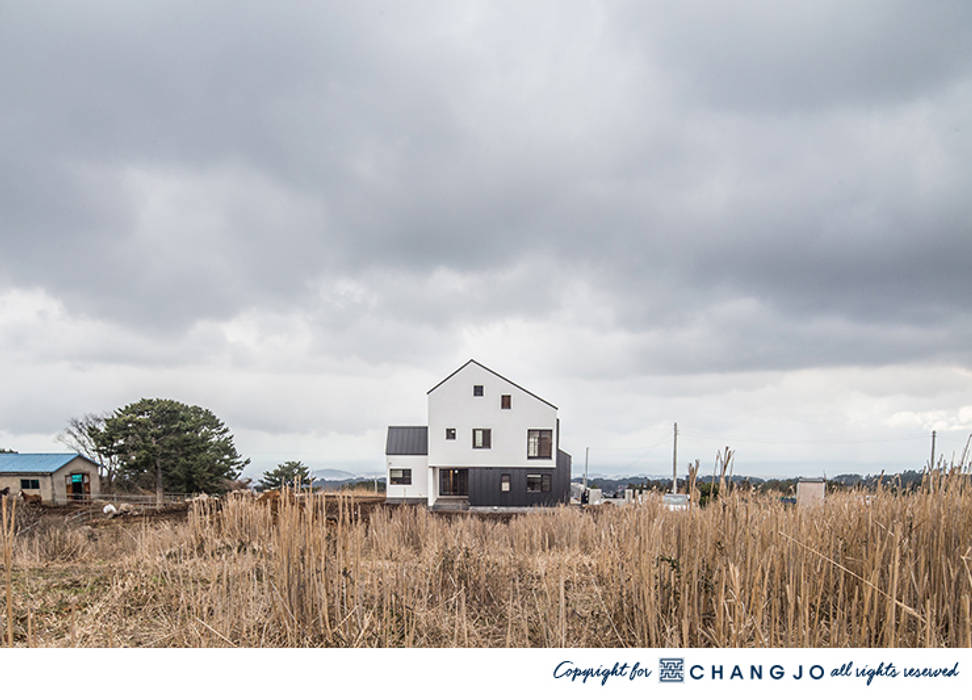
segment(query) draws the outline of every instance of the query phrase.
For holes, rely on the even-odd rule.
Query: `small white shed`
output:
[[[822,478],[816,479],[810,479],[800,478],[797,483],[796,498],[798,507],[802,507],[822,504],[825,499],[826,480]]]

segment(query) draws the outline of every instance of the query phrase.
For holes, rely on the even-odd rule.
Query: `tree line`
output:
[[[907,470],[894,474],[843,474],[827,479],[826,486],[828,492],[861,488],[867,491],[874,491],[880,486],[896,492],[913,492],[921,486],[925,473],[921,470]],[[588,480],[589,487],[602,489],[606,494],[623,495],[624,489],[655,491],[665,493],[672,491],[672,478],[637,478],[625,477],[614,479],[602,477],[595,477]],[[734,475],[726,478],[729,488],[762,493],[776,493],[786,496],[795,495],[799,478],[765,478]],[[696,483],[701,505],[718,498],[719,494],[718,478],[709,475],[699,476]],[[679,476],[677,483],[678,492],[685,492],[689,480]],[[573,476],[572,481],[577,482],[581,477]]]

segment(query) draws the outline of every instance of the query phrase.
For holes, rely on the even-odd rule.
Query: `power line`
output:
[[[750,443],[786,445],[791,444],[865,444],[927,440],[928,434],[894,438],[875,438],[859,440],[820,439],[808,440],[766,440],[755,438],[736,438],[718,437],[697,433],[693,431],[687,433],[680,431],[682,436],[712,440],[722,443]]]
[[[816,439],[769,440],[757,438],[718,437],[693,431],[686,432],[680,428],[678,432],[680,436],[713,440],[720,443],[752,443],[785,445],[790,444],[861,444],[915,441],[921,441],[929,439],[927,433],[891,438],[872,438],[848,440],[844,439],[832,439],[828,438]],[[670,443],[670,435],[648,445],[640,446],[590,446],[589,450],[606,451],[645,451]]]
[[[927,434],[903,436],[892,438],[875,438],[848,440],[828,439],[828,438],[808,440],[769,440],[758,438],[741,439],[737,438],[716,437],[691,431],[687,433],[680,429],[677,434],[689,438],[711,440],[721,444],[744,444],[748,443],[774,445],[827,445],[877,444],[888,443],[923,441],[929,439]],[[645,446],[593,446],[588,448],[589,451],[606,452],[636,452],[635,458],[622,464],[615,464],[612,468],[621,469],[627,469],[642,463],[654,463],[660,458],[660,454],[650,454],[650,451],[669,443],[672,437],[668,436]]]
[[[628,450],[629,451],[633,450],[642,451],[654,448],[664,444],[668,444],[670,437],[665,437],[654,443],[644,446],[617,447],[605,446],[590,446],[589,449],[592,450],[607,451],[611,450],[616,451]]]

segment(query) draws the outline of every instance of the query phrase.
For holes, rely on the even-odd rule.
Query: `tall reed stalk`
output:
[[[16,500],[3,495],[0,499],[0,537],[2,541],[3,556],[6,584],[5,600],[6,604],[7,642],[8,647],[13,647],[14,638],[13,615],[13,587],[12,578],[13,556],[13,543],[15,532]],[[11,504],[8,514],[8,500]]]
[[[68,600],[75,609],[72,626],[64,616],[34,615],[32,636],[39,645],[254,646],[428,647],[637,646],[795,647],[972,646],[972,494],[967,473],[931,474],[919,491],[907,495],[884,486],[867,500],[862,491],[833,494],[821,506],[789,508],[773,497],[731,489],[704,508],[669,513],[659,501],[621,507],[541,510],[509,518],[433,514],[422,508],[369,506],[365,499],[344,495],[283,496],[275,507],[245,498],[194,505],[186,522],[107,528],[102,536],[46,532],[19,538],[13,551],[19,567],[47,567],[46,587],[32,590],[33,601],[51,595],[50,571],[87,571],[85,581],[102,581],[99,591]],[[70,608],[63,599],[44,610]]]

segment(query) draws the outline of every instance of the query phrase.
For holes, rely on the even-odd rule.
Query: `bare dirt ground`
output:
[[[57,526],[89,527],[101,530],[164,523],[179,523],[187,521],[190,503],[168,503],[162,506],[139,506],[130,512],[109,516],[102,512],[103,504],[73,504],[54,506],[20,506],[18,513],[19,531],[26,532],[38,528]],[[354,496],[353,507],[356,518],[366,523],[376,510],[391,510],[425,508],[420,505],[386,503],[383,495]],[[491,522],[507,523],[521,513],[513,511],[495,511],[476,510],[472,511],[435,511],[435,517],[447,520],[474,518]],[[337,498],[327,504],[328,520],[336,520],[341,512]],[[584,510],[595,517],[604,510],[613,510],[613,506],[590,506]]]
[[[135,506],[132,511],[119,513],[112,516],[104,514],[102,508],[110,500],[106,499],[104,503],[92,504],[44,505],[19,506],[18,511],[19,530],[56,525],[83,526],[96,528],[117,527],[168,522],[173,523],[186,521],[191,504],[187,502],[168,503],[161,506],[147,505]],[[398,508],[396,504],[386,504],[383,495],[354,496],[353,507],[356,515],[366,522],[373,510],[384,508]],[[327,504],[328,517],[337,518],[341,509],[336,498]]]

